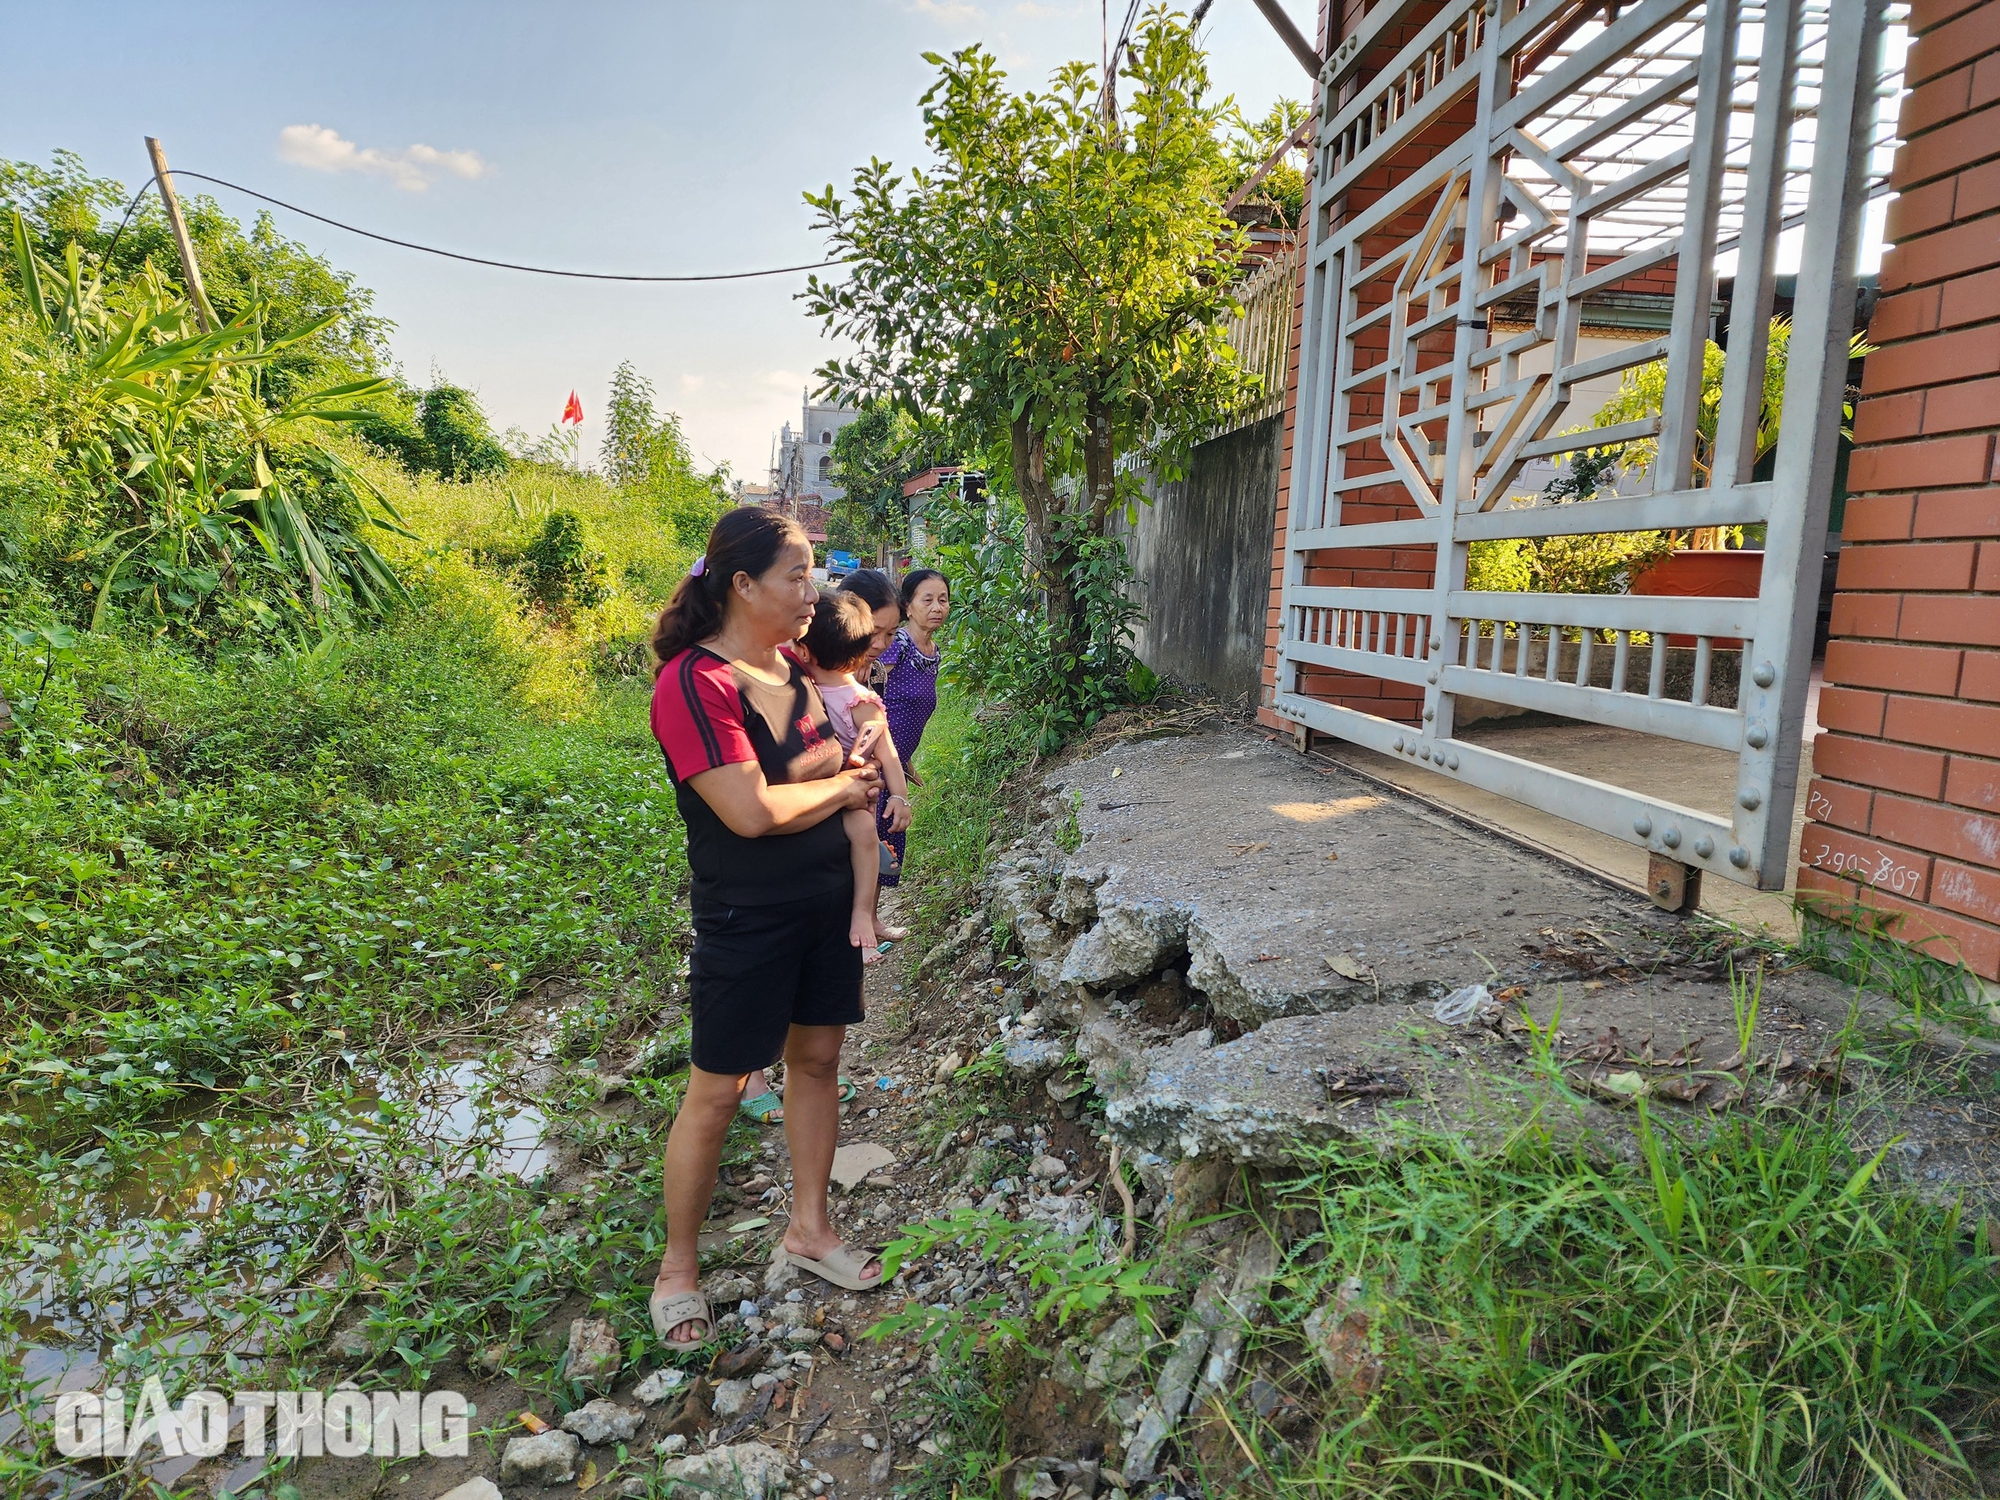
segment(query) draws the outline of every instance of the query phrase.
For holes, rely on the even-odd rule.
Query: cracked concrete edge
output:
[[[1043,1008],[1074,1032],[1074,1044],[1106,1106],[1107,1125],[1152,1190],[1165,1195],[1174,1162],[1205,1159],[1280,1167],[1306,1150],[1391,1134],[1418,1113],[1439,1125],[1466,1129],[1480,1113],[1458,1074],[1397,1109],[1362,1109],[1345,1116],[1323,1097],[1256,1100],[1234,1097],[1213,1083],[1267,1045],[1281,1046],[1289,1028],[1274,1023],[1326,1019],[1330,1035],[1354,1031],[1358,1055],[1382,1049],[1365,1045],[1414,1021],[1408,1006],[1445,992],[1436,980],[1407,985],[1394,994],[1329,973],[1327,983],[1285,991],[1245,980],[1232,970],[1201,919],[1172,904],[1145,897],[1102,908],[1097,894],[1116,867],[1078,863],[1054,842],[1059,822],[1051,820],[1015,844],[990,869],[987,892],[993,925],[1012,933],[1028,965],[1030,983]],[[1161,1042],[1140,1035],[1114,1015],[1106,999],[1123,983],[1141,980],[1186,959],[1189,981],[1215,1013],[1247,1027],[1241,1039],[1218,1047],[1210,1029],[1198,1030]],[[1081,931],[1069,917],[1092,919]]]
[[[1244,1081],[1245,1066],[1275,1055],[1288,1024],[1313,1026],[1298,1051],[1393,1065],[1384,1048],[1364,1044],[1423,1021],[1412,1007],[1443,992],[1440,983],[1414,983],[1394,995],[1329,974],[1326,983],[1276,990],[1231,971],[1198,909],[1138,894],[1115,904],[1102,899],[1103,887],[1126,871],[1061,848],[1066,806],[1050,797],[1050,816],[994,862],[986,885],[990,924],[1014,935],[1042,1009],[1074,1033],[1074,1045],[1106,1103],[1107,1125],[1152,1192],[1166,1200],[1173,1195],[1177,1161],[1280,1166],[1296,1162],[1302,1151],[1362,1141],[1387,1150],[1411,1128],[1470,1130],[1499,1142],[1529,1118],[1607,1158],[1633,1158],[1637,1149],[1629,1116],[1594,1101],[1557,1100],[1525,1083],[1451,1067],[1418,1077],[1416,1097],[1391,1104],[1371,1100],[1342,1114],[1322,1093],[1271,1099],[1260,1075]],[[1850,988],[1811,971],[1774,969],[1765,977],[1769,997],[1842,1030],[1850,1020],[1866,1040],[1921,1044],[1934,1059],[1970,1059],[1977,1071],[1990,1073],[2000,1045],[1926,1020],[1917,1027],[1890,997]],[[1218,1016],[1248,1027],[1239,1040],[1218,1046],[1207,1029],[1162,1040],[1128,1025],[1108,1004],[1120,986],[1152,968],[1179,972]],[[1882,1121],[1860,1137],[1889,1139],[1907,1091],[1883,1077],[1861,1111]],[[1937,1191],[1899,1171],[1906,1187],[1925,1197]],[[2000,1201],[1993,1188],[1980,1184],[1981,1196]]]

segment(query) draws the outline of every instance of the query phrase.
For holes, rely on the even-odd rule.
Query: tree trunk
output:
[[[1087,408],[1085,442],[1086,487],[1089,501],[1093,536],[1101,536],[1116,498],[1115,450],[1111,420],[1102,405],[1093,400]]]
[[[1010,431],[1015,482],[1022,500],[1026,524],[1026,560],[1030,573],[1042,589],[1050,628],[1059,643],[1072,636],[1074,607],[1066,558],[1051,552],[1052,523],[1059,520],[1061,501],[1047,477],[1045,432],[1034,427],[1026,411],[1012,420]]]

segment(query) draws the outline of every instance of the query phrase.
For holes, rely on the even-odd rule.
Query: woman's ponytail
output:
[[[786,545],[808,540],[801,526],[794,519],[758,506],[738,506],[725,513],[714,525],[705,550],[679,584],[657,622],[651,643],[658,662],[656,672],[687,647],[716,634],[724,625],[732,583],[738,572],[758,577],[770,569]]]

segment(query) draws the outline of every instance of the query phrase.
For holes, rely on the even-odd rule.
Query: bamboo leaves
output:
[[[407,596],[386,560],[362,535],[369,527],[408,533],[378,491],[318,438],[322,425],[355,422],[368,414],[354,404],[388,390],[389,382],[373,376],[295,395],[275,408],[262,397],[261,374],[282,353],[319,336],[335,319],[331,314],[276,335],[265,330],[266,302],[255,293],[237,315],[211,332],[195,332],[191,311],[179,292],[152,270],[110,291],[84,270],[73,245],[59,274],[40,261],[18,212],[10,216],[9,237],[26,302],[43,336],[42,356],[82,391],[80,430],[64,435],[79,472],[111,509],[131,518],[88,550],[104,567],[93,579],[92,629],[102,629],[115,608],[149,621],[153,628],[204,635],[223,601],[241,597],[254,618],[265,619],[274,603],[296,615],[381,615]]]

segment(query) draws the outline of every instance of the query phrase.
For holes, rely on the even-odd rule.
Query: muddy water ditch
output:
[[[412,1192],[486,1175],[530,1183],[549,1172],[553,1149],[546,1110],[529,1095],[527,1078],[548,1067],[514,1053],[455,1050],[372,1071],[351,1053],[332,1082],[289,1110],[227,1109],[165,1121],[114,1172],[93,1173],[106,1151],[84,1152],[15,1203],[0,1206],[0,1233],[8,1247],[0,1261],[0,1379],[5,1382],[0,1444],[19,1448],[25,1428],[60,1391],[99,1388],[112,1378],[296,1353],[306,1294],[330,1289],[348,1252],[344,1227]]]

